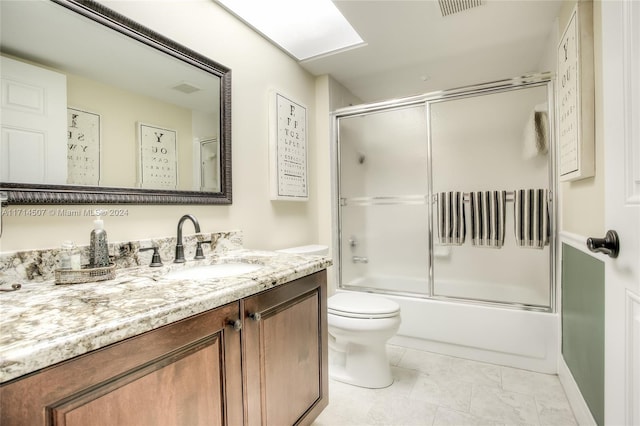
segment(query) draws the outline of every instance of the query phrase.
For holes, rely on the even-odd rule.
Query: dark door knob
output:
[[[609,230],[606,234],[605,238],[597,238],[589,237],[587,240],[587,245],[590,251],[600,253],[606,254],[610,257],[615,258],[618,256],[620,248],[619,242],[619,238],[617,232],[613,230]]]

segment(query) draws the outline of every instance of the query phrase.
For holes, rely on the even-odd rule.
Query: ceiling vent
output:
[[[186,82],[183,82],[173,87],[173,89],[181,92],[186,94],[190,94],[201,90],[200,88],[190,83]]]
[[[477,7],[482,5],[482,0],[438,0],[440,7],[441,12],[443,17],[449,15],[461,12],[472,8]]]

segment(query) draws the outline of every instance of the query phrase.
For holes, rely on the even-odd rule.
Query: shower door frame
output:
[[[555,76],[551,73],[545,72],[504,80],[427,93],[422,95],[341,108],[331,113],[332,219],[334,232],[332,238],[336,268],[334,277],[339,289],[412,297],[435,300],[493,306],[541,312],[556,312],[556,265],[557,241],[556,236],[557,210],[557,195],[555,113],[549,113],[549,158],[548,162],[550,219],[549,258],[550,263],[549,274],[549,293],[548,306],[536,305],[514,302],[504,302],[439,295],[434,293],[433,218],[432,156],[431,122],[430,115],[432,104],[447,101],[538,86],[546,86],[548,110],[553,112],[555,103]],[[428,290],[425,294],[357,286],[344,285],[342,281],[342,246],[340,174],[340,148],[339,119],[416,106],[424,106],[426,118],[427,146],[427,161],[428,191],[426,195],[428,231],[427,277]],[[393,197],[371,197],[372,204],[380,204],[391,201]]]

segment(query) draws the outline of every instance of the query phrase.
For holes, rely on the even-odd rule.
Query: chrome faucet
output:
[[[365,264],[368,263],[368,257],[360,256],[352,256],[352,262],[355,263],[361,263]]]
[[[182,228],[183,224],[187,219],[191,220],[194,226],[196,233],[200,233],[200,228],[199,223],[196,217],[190,214],[186,214],[181,217],[178,223],[177,228],[177,242],[175,252],[175,256],[174,263],[185,263],[184,248],[182,242]],[[202,253],[201,243],[198,241],[198,247],[196,250],[196,254],[195,259],[203,259],[204,257]]]

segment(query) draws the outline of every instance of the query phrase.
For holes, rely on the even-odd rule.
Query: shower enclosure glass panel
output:
[[[479,302],[539,311],[552,311],[554,306],[554,224],[556,213],[553,190],[555,186],[553,133],[553,87],[548,75],[542,74],[391,101],[338,110],[334,117],[337,152],[337,239],[339,252],[338,279],[340,288],[448,300]],[[455,219],[450,209],[440,209],[447,194],[460,195],[457,208],[465,213],[466,235],[464,242],[449,234],[441,242],[439,212]],[[504,192],[505,196],[496,206],[504,211],[504,221],[495,219],[495,208],[472,209],[472,201],[480,195]],[[502,224],[502,239],[483,234],[474,240],[472,212],[494,218],[483,223],[486,230]],[[526,192],[531,195],[531,205],[524,203],[516,210]],[[545,239],[548,243],[538,248],[528,248]],[[547,226],[546,232],[535,233]]]
[[[339,184],[340,270],[340,280],[342,288],[370,289],[375,291],[424,295],[428,293],[428,270],[429,266],[428,183],[427,165],[428,157],[425,105],[419,105],[342,117],[338,119]]]
[[[433,194],[458,190],[466,194],[465,210],[467,227],[466,242],[459,246],[440,246],[437,233],[437,223],[434,219],[433,253],[433,295],[496,302],[503,302],[543,307],[550,307],[551,272],[550,245],[540,249],[524,248],[516,246],[514,230],[514,205],[510,192],[505,203],[505,235],[503,248],[492,248],[473,246],[471,240],[471,212],[468,193],[475,191],[514,191],[520,189],[550,189],[549,148],[550,138],[548,121],[548,85],[536,86],[434,102],[430,104],[430,131],[432,187]],[[433,214],[435,219],[437,205],[433,204]]]

